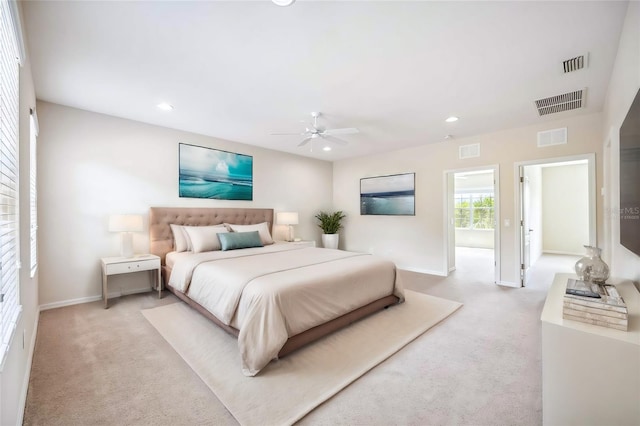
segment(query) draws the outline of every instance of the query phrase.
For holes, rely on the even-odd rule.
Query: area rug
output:
[[[292,424],[435,325],[446,318],[463,305],[460,303],[407,290],[405,303],[383,310],[323,338],[281,359],[273,361],[255,377],[246,377],[242,374],[236,339],[183,303],[177,303],[141,311],[146,318],[208,386],[241,425],[287,425]]]

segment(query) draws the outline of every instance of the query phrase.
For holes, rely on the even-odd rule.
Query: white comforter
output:
[[[289,337],[336,318],[359,307],[391,294],[404,298],[393,263],[371,255],[334,250],[302,247],[291,244],[277,244],[265,247],[230,251],[218,251],[178,256],[175,261],[169,282],[170,286],[186,295],[207,309],[222,322],[239,330],[238,343],[244,375],[254,376],[276,356]]]

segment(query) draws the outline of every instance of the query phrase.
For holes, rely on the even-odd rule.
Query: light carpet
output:
[[[463,305],[460,303],[407,290],[405,303],[381,311],[340,330],[281,359],[273,361],[255,377],[246,377],[242,374],[236,339],[183,303],[173,304],[141,311],[146,318],[200,377],[242,425],[275,424],[279,425],[292,424],[435,325],[446,318]]]

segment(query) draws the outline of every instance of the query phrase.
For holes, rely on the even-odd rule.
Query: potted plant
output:
[[[331,213],[321,211],[314,217],[319,220],[318,226],[322,229],[323,233],[322,237],[323,247],[327,248],[338,249],[339,236],[338,232],[342,226],[342,221],[346,216],[342,211],[338,211]]]

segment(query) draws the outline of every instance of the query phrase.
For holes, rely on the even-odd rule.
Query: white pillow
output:
[[[264,245],[273,244],[274,242],[271,236],[269,229],[268,222],[264,222],[259,224],[249,225],[241,225],[229,224],[225,223],[226,226],[235,232],[247,232],[258,231],[260,236],[261,241]]]
[[[184,229],[184,226],[172,224],[170,224],[171,229],[173,233],[175,246],[175,251],[178,252],[190,251],[191,249],[190,247],[191,243],[189,237]]]
[[[217,236],[218,233],[225,233],[229,232],[225,226],[216,225],[218,226],[185,226],[184,228],[191,242],[193,252],[195,253],[218,250],[221,250],[220,242]]]

